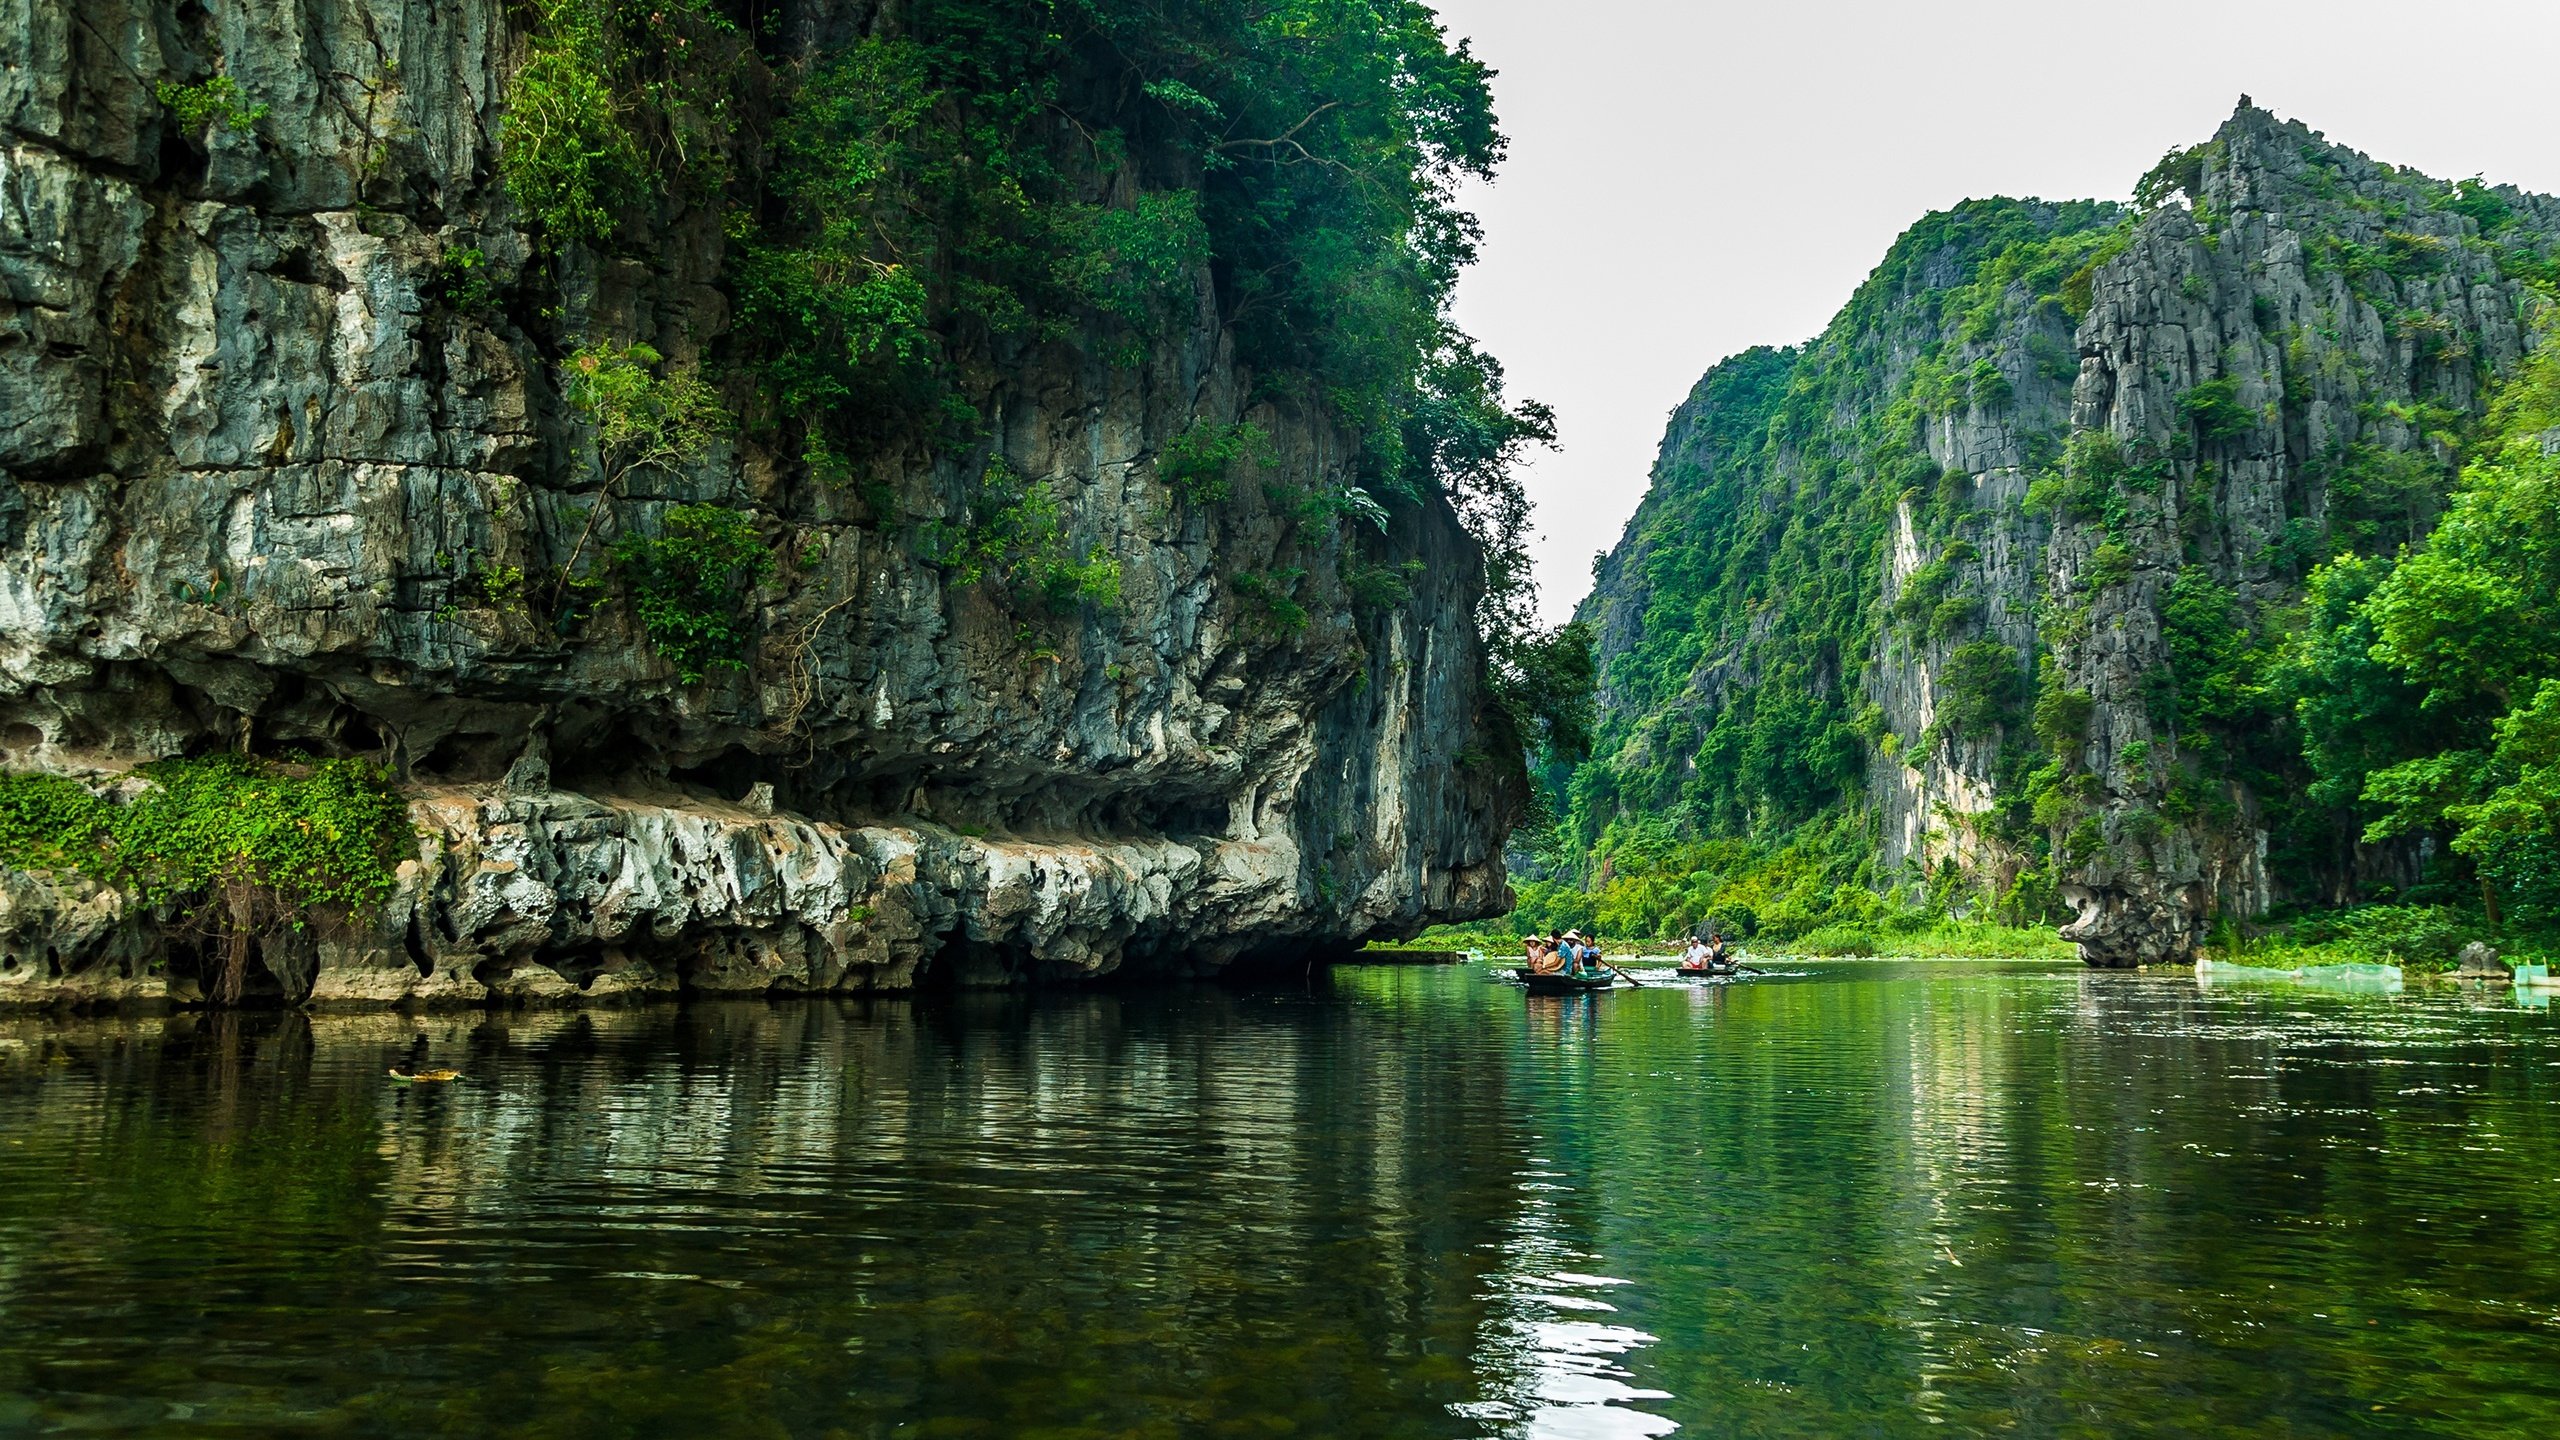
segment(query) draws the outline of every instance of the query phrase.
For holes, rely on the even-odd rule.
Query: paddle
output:
[[[1628,974],[1617,964],[1611,963],[1606,966],[1612,974],[1627,981],[1633,988],[1642,988],[1642,982],[1636,980],[1633,976]]]

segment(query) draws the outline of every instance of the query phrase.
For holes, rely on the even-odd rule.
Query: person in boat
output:
[[[1705,963],[1712,969],[1730,968],[1732,960],[1724,939],[1719,932],[1710,931],[1705,947]]]
[[[1709,949],[1706,941],[1693,933],[1680,958],[1680,966],[1685,969],[1698,969],[1708,964]]]
[[[1552,936],[1543,939],[1533,935],[1523,940],[1527,969],[1534,974],[1554,974],[1562,970],[1563,962],[1559,954],[1559,940]]]

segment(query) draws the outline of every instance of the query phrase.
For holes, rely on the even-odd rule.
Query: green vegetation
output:
[[[1072,614],[1085,604],[1110,609],[1120,601],[1123,578],[1120,564],[1100,542],[1085,549],[1080,560],[1069,542],[1061,509],[1046,483],[1027,481],[998,459],[989,459],[956,524],[936,520],[922,527],[920,545],[926,557],[950,571],[955,585],[974,586],[993,576],[1004,578],[1009,594],[1018,602],[1052,615]]]
[[[161,80],[154,88],[155,97],[167,108],[179,129],[192,135],[214,125],[245,133],[270,111],[266,103],[244,104],[236,83],[229,76],[215,76],[193,85]]]
[[[64,777],[0,773],[0,862],[16,868],[77,873],[125,889],[144,905],[164,908],[218,951],[221,963],[206,989],[215,1003],[234,1004],[242,994],[248,961],[260,942],[341,919],[379,903],[394,886],[393,868],[410,841],[406,805],[385,771],[359,760],[270,760],[228,754],[150,762],[135,772],[144,782],[119,801]]]
[[[1357,612],[1378,612],[1398,609],[1410,603],[1416,586],[1428,571],[1425,563],[1415,558],[1396,565],[1353,564],[1344,571],[1343,582]],[[1582,686],[1583,693],[1588,694],[1588,683]]]
[[[622,347],[590,344],[572,352],[561,368],[563,390],[572,410],[590,423],[604,479],[552,588],[552,603],[557,609],[565,597],[594,591],[595,581],[578,570],[581,557],[630,475],[649,469],[673,475],[701,462],[730,428],[731,420],[712,387],[697,375],[680,371],[658,372],[662,356],[643,343]],[[564,625],[574,617],[574,602],[558,617]],[[688,684],[699,678],[699,668],[678,663],[689,671]],[[644,618],[644,625],[655,635],[657,624]]]
[[[2285,678],[2324,799],[2351,804],[2369,842],[2424,835],[2438,837],[2449,851],[2434,882],[2476,894],[2479,920],[2510,941],[2549,945],[2560,936],[2560,458],[2548,453],[2543,437],[2560,423],[2560,348],[2546,340],[2495,402],[2448,510],[2421,549],[2387,560],[2347,554],[2312,573],[2310,624],[2285,654]]]
[[[1274,459],[1269,435],[1257,424],[1214,425],[1203,419],[1165,445],[1156,463],[1157,478],[1186,503],[1197,506],[1217,503],[1228,497],[1231,469],[1237,464],[1269,465]]]
[[[1980,639],[1957,647],[1948,656],[1940,672],[1941,697],[1935,726],[1947,739],[1984,738],[2017,718],[2017,711],[2026,698],[2026,686],[2017,652],[2003,642]]]
[[[1798,956],[1830,958],[1989,958],[2069,960],[2077,953],[2048,926],[2022,927],[1987,921],[1952,920],[1915,913],[1897,915],[1877,924],[1832,924],[1786,940],[1767,935],[1742,942],[1745,957]],[[1404,942],[1371,942],[1362,948],[1373,951],[1477,950],[1496,963],[1519,954],[1521,940],[1530,933],[1548,933],[1515,916],[1493,925],[1435,926]],[[1682,935],[1620,935],[1588,930],[1608,953],[1631,959],[1649,954],[1659,956],[1677,947]]]
[[[1249,571],[1233,575],[1229,584],[1246,603],[1245,613],[1248,624],[1262,634],[1275,637],[1293,635],[1306,629],[1311,619],[1309,611],[1294,598],[1294,589],[1306,572],[1295,567],[1268,575]]]
[[[1130,366],[1210,305],[1258,387],[1244,402],[1327,416],[1358,446],[1351,485],[1284,499],[1305,528],[1290,566],[1339,561],[1355,606],[1391,607],[1413,579],[1392,540],[1395,509],[1438,494],[1487,549],[1490,590],[1477,619],[1500,700],[1495,716],[1522,749],[1587,729],[1588,693],[1562,689],[1588,645],[1535,625],[1516,459],[1554,434],[1545,409],[1506,400],[1500,369],[1449,321],[1449,297],[1476,233],[1454,198],[1462,182],[1488,177],[1502,153],[1483,66],[1416,0],[1357,6],[1156,0],[918,0],[872,35],[801,66],[775,68],[712,0],[531,0],[527,57],[509,97],[499,153],[506,188],[552,249],[636,244],[630,213],[718,209],[729,242],[727,283],[736,300],[739,414],[758,443],[801,455],[819,479],[852,485],[890,456],[984,454],[990,388],[1035,347],[1070,346],[1110,366]],[[1103,547],[1067,547],[1059,497],[1001,475],[964,495],[957,513],[914,520],[918,552],[972,582],[1001,572],[1016,598],[1056,614],[1117,599],[1120,561]],[[588,347],[564,377],[574,404],[598,422],[610,497],[633,464],[690,464],[716,430],[709,390],[636,354]],[[1270,449],[1259,426],[1205,418],[1158,456],[1158,474],[1185,505],[1212,506]],[[671,445],[617,444],[608,421],[618,406],[671,419]],[[1306,627],[1303,602],[1275,590],[1262,619],[1287,632]],[[1391,542],[1350,555],[1342,531],[1359,522]],[[864,491],[875,524],[900,523],[893,501]],[[582,534],[554,594],[576,586]]]
[[[1501,152],[1481,63],[1446,41],[1428,7],[1411,1],[1353,8],[1101,0],[924,0],[893,37],[869,39],[826,61],[790,90],[761,202],[734,220],[740,312],[781,417],[836,416],[808,433],[805,448],[820,457],[918,432],[963,439],[978,426],[970,381],[996,341],[1078,341],[1119,363],[1197,304],[1194,278],[1208,261],[1240,353],[1271,393],[1329,409],[1361,440],[1363,484],[1386,497],[1504,482],[1469,465],[1513,430],[1545,434],[1544,412],[1504,404],[1497,371],[1447,321],[1447,295],[1472,249],[1473,223],[1450,203],[1457,180],[1488,175]],[[1174,456],[1195,500],[1217,489],[1225,466],[1252,453],[1240,429],[1203,424],[1192,454]]]
[[[497,286],[484,251],[477,247],[458,247],[444,251],[421,287],[422,293],[442,302],[460,314],[486,316],[495,310],[499,298]]]
[[[712,669],[745,669],[751,641],[748,624],[752,591],[775,571],[775,559],[746,513],[724,506],[688,505],[667,510],[658,536],[627,535],[612,548],[611,564],[627,585],[635,613],[645,634],[686,685],[700,683]]]
[[[2146,211],[2158,208],[2174,194],[2182,195],[2192,202],[2203,199],[2205,176],[2218,148],[2213,141],[2172,150],[2137,182],[2132,197],[2137,208]]]
[[[1540,848],[1520,886],[1525,924],[1574,913],[1612,934],[1670,934],[1735,904],[1776,940],[1796,941],[1828,925],[1941,924],[1966,902],[1941,876],[1878,874],[1872,820],[1861,811],[1869,754],[1897,741],[1877,727],[1857,689],[1857,673],[1891,630],[1952,645],[1957,657],[1937,735],[1994,743],[2007,769],[2023,774],[2040,756],[2024,725],[2027,659],[1978,631],[1981,614],[1965,474],[1949,478],[1920,445],[1922,416],[2011,403],[2017,381],[1992,362],[1997,336],[2025,332],[2067,351],[2072,317],[2063,292],[2122,246],[2128,219],[2116,206],[1983,201],[1929,217],[1903,238],[1826,333],[1802,350],[1751,350],[1714,368],[1678,414],[1652,489],[1601,587],[1640,609],[1611,621],[1632,643],[1606,661],[1612,708],[1597,724],[1591,762],[1548,770],[1566,796],[1564,822]],[[1886,611],[1874,598],[1888,531],[1901,505],[1909,505],[1929,556]],[[2067,466],[2055,443],[2039,499],[2104,490],[2096,471],[2123,459],[2088,446]],[[2011,919],[2039,919],[2042,892],[2033,883],[1993,900]],[[1898,388],[1888,388],[1884,355],[1900,347],[1921,356]],[[2038,846],[2023,799],[2009,821],[2025,849]],[[1713,677],[1713,704],[1694,702],[1703,677]]]
[[[626,213],[662,208],[679,199],[699,203],[716,198],[727,177],[725,158],[733,122],[731,93],[744,57],[743,39],[711,0],[532,0],[533,27],[524,64],[516,74],[500,125],[499,171],[509,196],[554,243],[605,240]]]
[[[2332,910],[2301,910],[2246,927],[2225,923],[2208,939],[2205,949],[2210,958],[2237,963],[2283,968],[2342,963],[2389,963],[2420,971],[2452,969],[2464,944],[2477,940],[2491,942],[2507,964],[2560,962],[2560,932],[2548,927],[2489,927],[2476,904],[2369,904]]]
[[[1675,417],[1652,488],[1586,611],[1626,647],[1602,657],[1609,703],[1589,763],[1547,769],[1568,800],[1565,824],[1519,867],[1527,916],[1576,915],[1615,933],[1655,934],[1756,889],[1784,899],[1778,926],[1794,943],[1958,916],[2052,922],[2061,875],[2108,844],[2100,761],[2142,793],[2116,802],[2129,864],[2174,830],[2264,825],[2278,892],[2382,902],[2290,916],[2235,940],[2437,956],[2455,930],[2527,947],[2559,919],[2560,707],[2560,513],[2547,498],[2542,436],[2560,422],[2560,386],[2539,354],[2482,423],[2467,410],[2474,386],[2494,383],[2459,312],[2431,309],[2445,276],[2479,273],[2478,254],[2550,295],[2560,266],[2513,193],[2393,173],[2388,195],[2339,183],[2342,153],[2306,142],[2305,262],[2380,316],[2406,375],[2386,375],[2346,340],[2326,281],[2307,304],[2225,292],[2202,270],[2172,278],[2198,304],[2240,304],[2283,352],[2271,366],[2233,350],[2177,398],[2173,433],[2154,440],[2067,429],[2030,389],[2077,376],[2073,330],[2133,233],[2126,211],[1974,202],[1914,226],[1826,332],[1799,351],[1751,351],[1716,367]],[[2069,588],[2005,596],[2035,606],[2034,654],[1985,633],[1984,555],[1995,526],[1970,475],[1945,473],[1921,445],[1950,420],[1998,415],[2017,428],[2029,516],[2068,534]],[[1863,806],[1870,767],[1950,757],[1989,772],[1992,809],[1928,819],[1997,859],[1970,877],[1933,862],[1879,874]],[[2169,659],[2142,677],[2151,737],[2104,757],[2089,746],[2096,705],[2050,661],[2106,627],[2154,620]],[[2262,439],[2296,446],[2298,487],[2253,556],[2227,554],[2223,450]],[[2213,143],[2170,153],[2137,187],[2135,214],[2186,199],[2208,251],[2221,224],[2209,199],[2223,156]],[[1936,711],[1926,734],[1899,733],[1868,694],[1926,667]],[[2341,389],[2368,396],[2343,439],[2302,457],[2313,403]],[[1914,553],[1888,607],[1875,594],[1887,537],[1908,530]],[[2410,868],[2424,838],[2437,842],[2423,876]],[[2321,204],[2353,221],[2324,227]]]
[[[2230,440],[2247,434],[2258,421],[2257,413],[2239,401],[2239,383],[2236,378],[2226,376],[2198,384],[2185,392],[2178,401],[2181,418],[2193,426],[2199,438],[2209,442]]]

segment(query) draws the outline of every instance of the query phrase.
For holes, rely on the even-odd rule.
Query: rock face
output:
[[[2195,706],[2159,701],[2162,682],[2198,689],[2198,636],[2178,655],[2177,589],[2229,602],[2220,623],[2264,630],[2302,593],[2289,538],[2327,534],[2343,550],[2348,509],[2373,506],[2372,481],[2394,455],[2422,459],[2433,483],[2366,541],[2379,549],[2420,539],[2452,477],[2435,431],[2484,407],[2484,387],[2523,356],[2538,299],[2439,184],[2374,162],[2247,105],[2192,159],[2192,206],[2167,206],[2140,225],[2124,255],[2096,274],[2092,306],[2077,335],[2082,363],[2071,406],[2074,427],[2115,437],[2129,455],[2156,456],[2140,484],[2117,482],[2122,518],[2058,526],[2047,558],[2050,593],[2086,607],[2051,637],[2061,684],[2092,699],[2092,722],[2076,760],[2096,782],[2100,844],[2064,856],[2060,891],[2076,917],[2062,932],[2101,966],[2189,959],[2216,914],[2259,915],[2278,899],[2337,901],[2406,860],[2357,846],[2349,821],[2324,860],[2281,877],[2270,871],[2268,807],[2286,800],[2232,773],[2186,768],[2192,750],[2229,742],[2195,720]],[[2537,235],[2560,233],[2560,203],[2501,191]],[[2209,779],[2200,798],[2181,776]]]
[[[2237,697],[2278,644],[2309,564],[2345,550],[2382,551],[2421,538],[2454,478],[2445,433],[2482,410],[2488,388],[2523,355],[2541,302],[2524,277],[2560,235],[2560,202],[2507,189],[2459,188],[2370,160],[2244,102],[2218,135],[2153,172],[2138,214],[2067,213],[2031,202],[1976,202],[1916,226],[1828,332],[1799,352],[1752,352],[1712,371],[1673,420],[1649,496],[1586,602],[1603,651],[1603,757],[1619,806],[1685,808],[1699,830],[1784,827],[1833,804],[1868,812],[1888,885],[1960,888],[1976,908],[2065,909],[2085,960],[2107,966],[2189,959],[2217,915],[2257,916],[2279,901],[2344,902],[2378,881],[2406,884],[2415,853],[2359,844],[2355,819],[2304,802],[2298,752],[2283,752],[2285,712]],[[1785,750],[1794,767],[1748,758]]]
[[[496,178],[495,149],[519,41],[499,0],[244,0],[207,10],[131,0],[35,0],[0,27],[0,767],[91,775],[226,745],[382,757],[413,788],[422,844],[391,904],[347,931],[267,946],[260,984],[289,998],[383,1001],[609,991],[903,988],[932,973],[976,983],[1137,970],[1190,973],[1502,909],[1501,843],[1521,797],[1493,762],[1473,622],[1481,553],[1441,502],[1401,507],[1387,535],[1318,531],[1251,483],[1215,510],[1180,504],[1153,471],[1159,449],[1196,422],[1255,421],[1273,440],[1266,472],[1301,490],[1349,485],[1353,446],[1320,417],[1263,399],[1233,360],[1204,268],[1196,312],[1132,364],[1064,340],[1003,355],[975,399],[993,431],[974,451],[886,460],[863,488],[822,483],[752,434],[611,497],[604,534],[648,532],[668,506],[711,503],[748,513],[780,564],[757,593],[747,666],[683,685],[614,602],[560,638],[525,593],[574,553],[604,473],[553,377],[571,337],[608,333],[714,372],[729,319],[716,214],[647,216],[649,263],[564,251],[541,268],[544,308],[472,304],[453,279],[467,255],[506,293],[534,294],[536,255]],[[187,995],[191,963],[138,908],[80,881],[0,872],[0,997],[34,999]],[[1122,567],[1120,601],[1053,616],[920,557],[912,519],[946,516],[992,459],[1049,491],[1075,551],[1106,550]],[[255,118],[184,134],[153,86],[213,74],[215,56]],[[1409,599],[1354,606],[1346,569],[1419,559]],[[799,7],[795,34],[858,34],[871,6]],[[1310,618],[1275,624],[1274,586]]]

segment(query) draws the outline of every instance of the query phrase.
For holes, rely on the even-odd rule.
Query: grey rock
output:
[[[597,482],[594,457],[545,360],[589,334],[645,342],[694,365],[728,328],[717,216],[649,216],[630,260],[562,254],[559,313],[458,313],[433,283],[448,253],[473,247],[511,284],[534,252],[496,178],[513,12],[496,0],[244,0],[212,10],[203,47],[144,0],[35,0],[0,30],[0,741],[8,765],[107,779],[145,759],[232,743],[382,757],[410,785],[424,844],[378,924],[270,948],[259,983],[313,1002],[478,1001],[672,990],[897,989],[943,963],[978,981],[1205,970],[1498,911],[1508,902],[1500,851],[1519,797],[1492,765],[1473,616],[1481,553],[1443,502],[1403,508],[1388,539],[1305,526],[1251,484],[1214,512],[1184,509],[1153,475],[1156,450],[1198,419],[1257,421],[1274,437],[1274,475],[1311,488],[1347,485],[1358,446],[1320,415],[1264,399],[1234,362],[1204,269],[1198,311],[1131,367],[1067,341],[1009,355],[972,398],[995,427],[975,454],[884,461],[875,475],[908,518],[941,517],[993,454],[1056,495],[1070,543],[1121,559],[1122,603],[1054,618],[920,560],[903,532],[752,438],[615,502],[602,540],[688,501],[745,507],[784,562],[758,596],[747,668],[684,686],[613,603],[565,641],[536,619],[538,596],[493,599],[477,575],[550,572],[572,551]],[[0,998],[186,998],[192,978],[131,905],[55,877],[0,873]],[[212,74],[211,51],[264,115],[250,132],[171,137],[150,82]],[[1342,572],[1372,556],[1428,563],[1409,604],[1355,613]],[[1270,634],[1228,580],[1295,570],[1307,627]],[[811,43],[847,44],[877,20],[876,6],[819,4],[793,22]]]
[[[2497,951],[2479,940],[2465,943],[2458,954],[2458,975],[2463,978],[2493,978],[2503,980],[2511,976],[2511,969],[2499,960]]]

